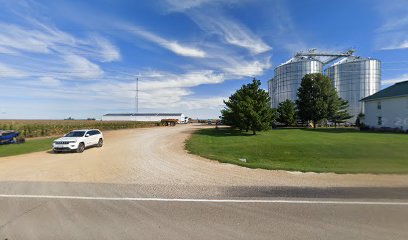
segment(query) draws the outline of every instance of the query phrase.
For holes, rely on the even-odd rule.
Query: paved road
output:
[[[63,154],[37,153],[0,159],[0,239],[195,239],[408,239],[408,180],[406,176],[390,175],[367,175],[305,174],[248,169],[207,160],[187,154],[183,148],[183,142],[195,127],[179,126],[175,128],[142,129],[110,132],[106,133],[106,144],[103,149],[93,148],[82,154]]]
[[[183,202],[155,201],[125,201],[58,199],[2,199],[0,201],[1,210],[0,221],[0,236],[4,239],[143,239],[380,239],[408,239],[407,221],[408,211],[408,206],[377,205],[281,203]]]
[[[4,182],[0,184],[0,239],[224,239],[408,239],[408,188],[380,188],[364,187],[354,188],[266,187],[233,186],[229,187],[199,186],[184,186],[172,187],[173,197],[163,190],[171,186],[161,185],[66,183]]]

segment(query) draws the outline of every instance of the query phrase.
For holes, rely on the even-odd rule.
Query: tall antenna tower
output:
[[[139,80],[137,76],[136,80],[136,84],[135,97],[135,103],[136,113],[138,113],[139,103],[139,98],[138,100],[139,96],[138,97],[139,89],[138,84]]]

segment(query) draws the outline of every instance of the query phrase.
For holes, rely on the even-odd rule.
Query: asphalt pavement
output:
[[[408,239],[408,188],[324,188],[245,186],[224,187],[204,186],[195,187],[187,186],[175,187],[162,185],[111,184],[63,183],[3,182],[0,186],[0,239],[164,239]],[[170,187],[174,195],[162,190]]]

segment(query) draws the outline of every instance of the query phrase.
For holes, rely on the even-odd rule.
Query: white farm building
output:
[[[404,131],[408,131],[408,81],[403,81],[405,82],[400,82],[393,85],[376,93],[361,100],[364,104],[365,114],[363,122],[371,128],[388,128],[399,129]]]
[[[102,116],[102,121],[133,121],[154,122],[158,122],[162,120],[163,119],[177,119],[181,123],[187,122],[187,118],[181,113],[109,113]]]

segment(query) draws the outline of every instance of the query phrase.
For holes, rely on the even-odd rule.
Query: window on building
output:
[[[382,117],[378,117],[378,125],[382,125]]]
[[[377,102],[377,109],[381,110],[381,106],[382,108],[381,103],[381,102]]]

